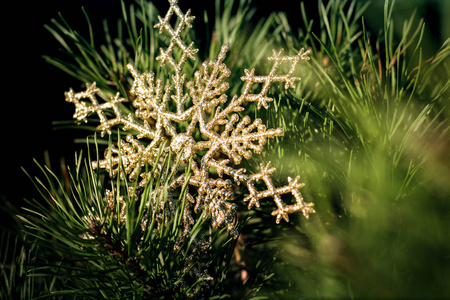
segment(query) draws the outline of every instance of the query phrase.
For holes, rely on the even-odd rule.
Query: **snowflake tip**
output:
[[[279,209],[272,212],[273,217],[274,216],[276,216],[276,224],[279,224],[282,218],[287,222],[289,222],[289,217],[287,213],[282,209]]]

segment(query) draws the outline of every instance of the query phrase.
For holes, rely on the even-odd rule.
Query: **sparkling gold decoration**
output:
[[[112,146],[106,150],[104,159],[93,166],[106,169],[112,177],[117,175],[120,161],[129,180],[138,180],[141,187],[145,186],[150,174],[146,173],[144,166],[148,163],[158,170],[161,165],[154,165],[158,152],[164,157],[170,153],[181,154],[179,165],[183,166],[190,164],[191,176],[186,178],[183,170],[173,170],[177,175],[173,177],[167,192],[171,193],[188,182],[187,199],[194,205],[193,212],[211,216],[213,228],[226,226],[233,235],[237,235],[234,229],[234,222],[236,207],[230,202],[233,198],[232,186],[243,184],[248,190],[248,195],[245,199],[249,209],[260,206],[260,199],[272,198],[277,208],[273,213],[278,224],[281,219],[289,221],[288,214],[301,211],[306,218],[314,212],[313,203],[305,203],[299,190],[305,185],[299,182],[299,176],[294,179],[288,178],[288,186],[275,187],[271,176],[276,170],[268,164],[261,164],[259,173],[247,174],[245,169],[237,167],[243,159],[250,159],[254,153],[261,153],[267,140],[283,134],[283,129],[267,129],[260,119],[251,120],[249,116],[240,117],[237,113],[244,110],[243,104],[255,101],[258,109],[267,108],[273,99],[268,96],[270,86],[276,82],[283,82],[285,89],[293,87],[301,79],[293,75],[298,63],[309,59],[309,52],[302,49],[295,56],[282,56],[283,50],[276,51],[267,59],[273,62],[269,75],[255,76],[255,69],[245,70],[241,79],[245,84],[241,95],[235,95],[229,100],[226,93],[230,85],[224,80],[232,73],[223,62],[229,49],[229,45],[223,45],[216,59],[204,62],[194,76],[194,80],[186,82],[187,75],[182,71],[188,58],[194,60],[197,50],[192,42],[187,46],[181,37],[181,32],[190,27],[194,17],[190,16],[190,10],[185,14],[180,10],[176,0],[169,0],[170,8],[164,18],[159,17],[159,23],[155,25],[161,35],[165,30],[171,37],[168,47],[160,50],[159,61],[173,70],[171,78],[155,78],[154,72],[140,73],[133,64],[128,64],[128,69],[134,79],[130,92],[135,113],[124,116],[119,104],[128,101],[117,94],[105,103],[99,103],[95,95],[99,90],[94,83],[87,86],[86,91],[75,93],[71,90],[66,93],[66,101],[73,103],[76,109],[74,118],[80,121],[87,121],[87,116],[96,112],[100,121],[98,128],[102,133],[111,133],[111,128],[118,125],[123,126],[123,130],[137,132],[134,136],[130,134],[116,146]],[[192,224],[191,207],[185,206],[185,224]],[[296,204],[285,204],[280,196],[291,193]],[[282,63],[290,65],[287,74],[277,74]],[[186,123],[184,132],[177,132],[176,123]],[[178,19],[175,29],[169,22],[174,13]],[[174,51],[178,47],[181,51],[181,57],[175,59]],[[257,181],[267,186],[264,190],[257,190]]]

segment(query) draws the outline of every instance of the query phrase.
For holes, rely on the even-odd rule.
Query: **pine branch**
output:
[[[252,18],[254,11],[246,1],[225,1],[216,8],[216,16],[204,18],[207,30],[214,27],[206,48],[197,52],[190,45],[200,33],[192,31],[180,37],[187,42],[180,51],[158,51],[165,41],[152,31],[155,24],[165,30],[172,28],[150,3],[144,2],[123,9],[124,17],[117,38],[110,35],[105,24],[106,45],[95,45],[93,37],[80,37],[63,18],[48,29],[69,55],[69,59],[47,58],[49,62],[83,82],[96,82],[100,92],[92,99],[94,86],[87,86],[85,94],[90,102],[70,91],[66,97],[76,104],[79,121],[88,120],[88,113],[101,118],[99,130],[112,134],[111,140],[102,142],[108,149],[103,160],[78,162],[69,189],[53,173],[43,168],[45,181],[34,180],[45,202],[31,201],[23,216],[29,238],[36,236],[41,252],[29,256],[31,275],[26,284],[42,284],[44,292],[26,291],[27,295],[63,297],[126,297],[163,296],[169,291],[181,298],[231,295],[236,298],[323,297],[327,298],[438,296],[448,294],[448,275],[444,266],[450,243],[445,239],[449,221],[443,216],[448,210],[449,105],[449,40],[433,53],[428,53],[427,27],[412,14],[410,19],[398,21],[395,4],[388,0],[379,14],[385,19],[381,30],[371,30],[366,16],[376,10],[374,4],[345,1],[318,1],[318,19],[312,20],[305,4],[301,3],[298,15],[305,25],[297,33],[284,13],[276,13],[258,23]],[[274,94],[269,85],[279,79],[289,88],[299,75],[283,69],[284,75],[262,76],[254,74],[270,74],[270,68],[262,64],[268,49],[283,47],[296,54],[303,48],[309,49],[310,63],[296,66],[303,80],[295,88]],[[274,197],[277,219],[285,218],[291,210],[309,210],[298,191],[301,187],[304,196],[318,204],[317,216],[305,223],[295,214],[289,214],[290,222],[278,227],[262,199],[266,196]],[[155,138],[155,123],[165,135],[149,148],[175,137],[166,152],[146,152],[147,146],[131,135],[123,140],[111,128],[118,125],[143,138]],[[197,150],[201,156],[211,150],[209,141],[198,141],[206,136],[224,142],[217,148],[227,156],[210,154],[203,167],[200,160],[189,162]],[[184,120],[179,127],[161,121],[145,124],[127,116],[132,112],[148,119],[156,119],[162,110],[166,120]],[[238,200],[230,206],[225,191],[233,180],[244,184],[233,188]],[[272,174],[275,166],[282,178],[301,172],[305,187],[296,179],[284,180]],[[223,223],[230,211],[239,210],[239,223]],[[297,202],[285,205],[278,200],[281,194],[291,194]],[[146,108],[144,85],[155,100],[150,109]],[[241,233],[237,239],[229,238],[226,227],[230,226]],[[176,81],[174,85],[166,89],[159,75]],[[200,190],[206,174],[210,177],[212,188]],[[191,99],[196,99],[201,116],[186,108],[194,104]],[[253,60],[256,67],[241,74],[227,69],[247,69]],[[178,71],[180,58],[192,79]],[[157,51],[166,66],[157,69]],[[264,108],[254,122],[250,117],[258,108]],[[245,90],[251,83],[263,87],[258,97],[257,87]],[[191,18],[188,13],[181,26],[187,27]],[[271,165],[260,164],[260,158],[273,161]],[[181,165],[191,171],[184,173],[174,166]],[[16,275],[3,268],[3,277]],[[229,99],[221,95],[226,90],[234,96]],[[200,209],[204,203],[214,203],[207,209]],[[221,48],[224,43],[232,44],[229,50]],[[184,84],[190,96],[180,92]],[[241,104],[247,100],[253,104],[244,108]],[[167,152],[182,153],[176,159]],[[229,86],[215,84],[226,80]],[[244,214],[246,205],[254,208]],[[209,60],[223,52],[216,61]],[[175,135],[182,130],[189,135]],[[197,201],[197,193],[205,197]]]
[[[47,207],[36,201],[29,201],[29,207],[21,218],[30,234],[40,239],[39,244],[54,250],[43,254],[48,263],[31,267],[30,271],[44,276],[56,276],[65,282],[63,290],[59,284],[47,291],[51,295],[74,295],[85,296],[104,295],[101,297],[152,295],[159,298],[174,294],[180,297],[207,295],[212,292],[209,288],[209,283],[214,277],[214,284],[218,286],[223,278],[215,277],[221,265],[215,266],[214,262],[218,257],[206,255],[213,246],[217,254],[234,247],[234,243],[226,240],[219,243],[218,238],[224,240],[223,232],[212,231],[209,226],[203,219],[191,220],[183,213],[187,202],[185,189],[180,195],[179,203],[170,203],[165,191],[171,183],[171,159],[168,157],[160,170],[148,169],[157,176],[149,178],[146,186],[141,189],[125,180],[111,181],[111,190],[104,189],[108,184],[101,173],[93,171],[89,160],[84,163],[87,168],[83,170],[80,156],[75,173],[69,172],[72,181],[70,188],[72,195],[66,194],[62,184],[50,170],[42,168],[48,183],[38,180],[34,180],[38,188],[43,190],[42,195],[47,202]],[[119,163],[118,174],[124,171]],[[185,226],[191,229],[187,232]]]

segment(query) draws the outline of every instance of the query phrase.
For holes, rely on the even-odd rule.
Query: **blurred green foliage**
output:
[[[300,171],[306,183],[305,197],[317,204],[318,215],[308,222],[301,221],[281,234],[282,238],[276,242],[282,245],[275,267],[284,280],[280,280],[279,287],[285,287],[285,293],[278,293],[280,298],[358,298],[441,297],[450,295],[450,269],[449,258],[450,243],[446,233],[450,225],[450,178],[449,133],[450,39],[438,47],[429,40],[436,41],[420,17],[420,8],[406,17],[393,1],[386,1],[380,12],[376,5],[367,6],[365,2],[331,1],[318,4],[320,32],[310,31],[313,25],[305,10],[299,11],[305,23],[304,29],[297,33],[286,25],[285,43],[291,48],[312,47],[312,63],[302,73],[302,85],[295,93],[282,96],[276,110],[267,111],[268,119],[286,129],[285,138],[274,144],[272,158],[276,156],[286,173]],[[366,15],[383,19],[379,32],[367,31]],[[281,13],[278,22],[289,24]]]

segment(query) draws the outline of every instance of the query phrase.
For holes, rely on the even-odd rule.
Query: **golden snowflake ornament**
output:
[[[104,159],[93,165],[105,169],[113,176],[117,175],[120,161],[130,181],[139,180],[139,186],[144,187],[150,174],[145,173],[145,165],[149,164],[158,169],[157,155],[181,154],[180,163],[191,168],[191,176],[186,178],[183,169],[172,179],[168,192],[172,192],[187,183],[188,187],[187,198],[194,206],[194,213],[202,212],[210,216],[214,228],[226,226],[231,233],[236,235],[234,228],[235,209],[232,190],[234,185],[244,185],[249,192],[245,200],[249,209],[260,206],[260,199],[272,198],[277,208],[272,212],[278,224],[281,219],[289,221],[288,214],[301,211],[306,218],[314,212],[313,203],[306,203],[299,190],[305,185],[299,182],[299,177],[289,178],[287,186],[275,187],[271,177],[276,170],[268,164],[261,164],[259,173],[247,174],[246,170],[238,167],[243,159],[250,159],[254,153],[261,153],[267,140],[283,134],[283,129],[267,129],[260,119],[251,120],[249,116],[240,117],[237,113],[243,110],[246,102],[256,102],[258,109],[266,108],[273,99],[268,96],[269,87],[275,82],[284,82],[286,89],[294,87],[300,78],[292,76],[298,63],[308,60],[309,51],[302,50],[295,56],[282,56],[283,50],[276,51],[267,59],[273,62],[269,75],[255,76],[255,69],[245,71],[241,79],[244,83],[242,94],[233,96],[230,101],[226,93],[230,85],[224,80],[232,73],[223,62],[229,49],[229,45],[223,45],[216,59],[204,62],[194,76],[194,80],[186,82],[187,75],[182,71],[188,58],[194,60],[197,50],[192,42],[187,46],[181,37],[181,33],[191,27],[194,18],[189,10],[184,14],[179,7],[176,0],[169,0],[170,7],[164,18],[159,17],[159,23],[155,25],[161,35],[166,31],[172,39],[166,49],[161,49],[158,58],[162,66],[167,64],[173,71],[171,78],[155,78],[154,72],[140,73],[133,64],[127,64],[134,81],[130,93],[135,112],[125,116],[120,108],[120,103],[128,101],[118,94],[105,103],[99,103],[95,95],[99,90],[94,83],[88,86],[84,92],[74,93],[72,89],[66,93],[66,101],[73,103],[76,110],[73,117],[80,121],[87,121],[87,116],[96,112],[100,121],[98,129],[109,134],[114,126],[122,126],[125,131],[131,130],[138,135],[127,134],[126,141],[120,140],[120,147],[112,146],[106,150]],[[292,195],[296,203],[287,205],[280,197],[285,194]],[[186,204],[185,222],[192,223],[191,208]],[[290,65],[289,72],[280,75],[276,74],[282,64]],[[178,132],[176,123],[187,123],[184,132]],[[175,28],[169,22],[174,13],[178,19]],[[181,57],[175,59],[174,48],[181,49]],[[265,184],[265,190],[257,190],[257,181]],[[111,112],[115,115],[110,119]]]

